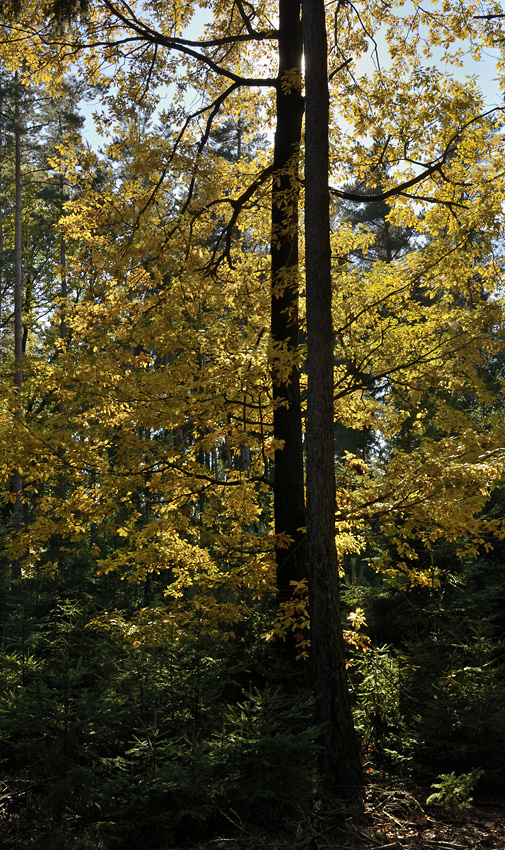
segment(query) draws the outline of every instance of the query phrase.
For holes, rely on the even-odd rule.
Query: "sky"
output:
[[[452,68],[451,73],[459,81],[464,81],[466,77],[475,75],[479,81],[485,102],[489,108],[497,105],[503,100],[497,80],[496,62],[500,55],[498,50],[489,49],[483,56],[482,60],[478,62],[467,56],[462,68]],[[98,148],[106,142],[96,131],[92,115],[97,103],[81,103],[81,111],[85,118],[85,137],[93,148]],[[187,30],[186,37],[190,39],[197,39],[202,33],[204,25],[211,19],[208,10],[199,10]],[[380,33],[376,36],[380,62],[384,69],[388,68],[388,54],[385,40]],[[371,51],[366,58],[361,62],[358,70],[371,73],[377,68]],[[433,57],[426,62],[431,66],[437,65],[437,54],[435,50]],[[164,98],[170,97],[170,86],[168,86]],[[441,49],[438,58],[442,55]]]
[[[462,68],[452,67],[450,73],[456,79],[462,82],[469,76],[477,76],[486,104],[490,106],[496,106],[503,101],[503,96],[500,91],[500,87],[497,79],[497,62],[500,57],[500,51],[496,49],[487,49],[483,54],[481,61],[477,62],[471,56],[466,55]],[[380,33],[376,36],[378,48],[379,59],[383,68],[388,69],[391,65],[385,40]],[[443,65],[441,61],[443,50],[433,48],[433,56],[425,61],[427,66],[437,66],[443,69]],[[366,71],[371,72],[376,70],[376,64],[371,51],[365,61]]]

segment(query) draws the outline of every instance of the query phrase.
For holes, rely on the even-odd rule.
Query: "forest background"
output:
[[[505,738],[503,644],[503,515],[504,493],[502,218],[504,186],[502,108],[486,106],[476,78],[460,80],[450,70],[502,44],[502,7],[492,3],[405,5],[306,2],[302,24],[300,3],[207,2],[208,26],[197,40],[186,36],[196,5],[94,3],[2,4],[0,107],[0,243],[2,560],[0,722],[4,773],[35,790],[33,847],[160,847],[260,822],[267,827],[323,792],[359,801],[365,775],[412,777],[428,786],[442,773],[459,775],[461,786],[502,789]],[[96,152],[83,139],[79,105],[84,98],[100,98],[97,121],[111,143]],[[391,63],[372,71],[359,60],[374,49],[379,29],[387,41]],[[159,101],[169,81],[174,99]]]

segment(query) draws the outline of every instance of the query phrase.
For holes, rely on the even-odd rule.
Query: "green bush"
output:
[[[228,709],[223,721],[223,726],[215,757],[219,772],[222,777],[220,794],[223,802],[232,799],[234,808],[241,812],[241,817],[259,817],[262,823],[286,814],[298,804],[307,803],[315,789],[316,773],[317,738],[320,730],[311,723],[313,700],[306,694],[292,695],[268,688],[249,693],[243,702]]]
[[[87,627],[91,614],[87,601],[43,599],[35,598],[33,619],[22,611],[25,621],[0,652],[0,738],[5,769],[32,776],[41,790],[31,807],[31,818],[38,824],[33,830],[31,846],[69,848],[82,845],[105,850],[129,850],[134,846],[149,850],[193,836],[197,840],[206,835],[258,817],[264,825],[309,801],[314,789],[317,729],[312,725],[312,702],[305,690],[284,671],[283,688],[271,689],[263,671],[279,675],[279,661],[273,649],[263,643],[256,647],[239,639],[224,643],[203,633],[197,640],[167,640],[153,647],[115,644],[111,634]],[[258,682],[260,687],[243,689],[248,682]]]
[[[454,772],[447,774],[441,774],[438,778],[439,781],[430,786],[436,791],[430,795],[426,801],[426,805],[436,805],[442,807],[446,813],[456,815],[471,810],[473,799],[472,793],[476,784],[484,772],[478,768],[469,773],[456,776]]]
[[[403,712],[403,682],[402,678],[405,662],[404,656],[388,646],[376,647],[371,645],[366,653],[359,652],[354,656],[351,674],[355,697],[354,719],[357,731],[361,738],[363,753],[383,772],[398,772],[403,773],[409,770],[412,760],[412,749],[415,744],[407,718]]]

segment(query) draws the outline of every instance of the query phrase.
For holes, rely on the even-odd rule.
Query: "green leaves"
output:
[[[475,769],[470,773],[457,776],[454,772],[447,774],[441,774],[438,778],[438,782],[432,784],[431,788],[436,789],[426,800],[426,805],[439,805],[449,814],[458,814],[468,812],[472,806],[473,798],[471,795],[476,784],[485,771],[479,769]]]

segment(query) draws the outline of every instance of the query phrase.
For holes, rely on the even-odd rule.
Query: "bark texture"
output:
[[[306,105],[305,214],[308,369],[307,470],[307,525],[308,571],[311,629],[311,651],[318,721],[324,724],[321,772],[327,790],[337,797],[348,798],[359,796],[363,780],[358,744],[354,728],[348,689],[340,613],[338,569],[335,545],[335,484],[333,430],[333,360],[334,354],[331,303],[331,260],[328,181],[329,159],[329,97],[327,73],[327,48],[324,0],[303,0],[303,27],[305,58]]]
[[[14,349],[15,369],[14,380],[16,393],[18,397],[16,416],[20,421],[22,417],[22,402],[21,398],[23,379],[23,336],[22,313],[22,190],[21,157],[20,97],[18,77],[16,73],[15,80],[14,146],[15,160],[15,196],[14,237]],[[14,470],[13,488],[15,496],[14,513],[14,532],[17,537],[21,533],[23,521],[23,483],[21,474],[19,470]],[[12,577],[15,581],[21,578],[21,561],[17,557],[12,564]]]
[[[288,92],[282,92],[281,81],[286,71],[297,68],[301,73],[302,55],[301,0],[279,0],[279,66],[277,88],[277,120],[275,137],[274,164],[275,170],[272,193],[272,227],[271,250],[272,296],[271,304],[272,364],[273,395],[276,406],[274,414],[274,438],[284,442],[284,448],[275,452],[274,494],[275,531],[277,535],[287,535],[291,541],[288,547],[277,547],[277,583],[280,601],[287,599],[291,593],[290,581],[303,579],[306,575],[305,534],[298,529],[305,527],[304,474],[299,369],[294,366],[287,376],[280,367],[279,353],[283,348],[294,355],[298,347],[299,324],[298,320],[299,274],[298,266],[299,190],[298,169],[304,104],[301,89],[295,86]]]

